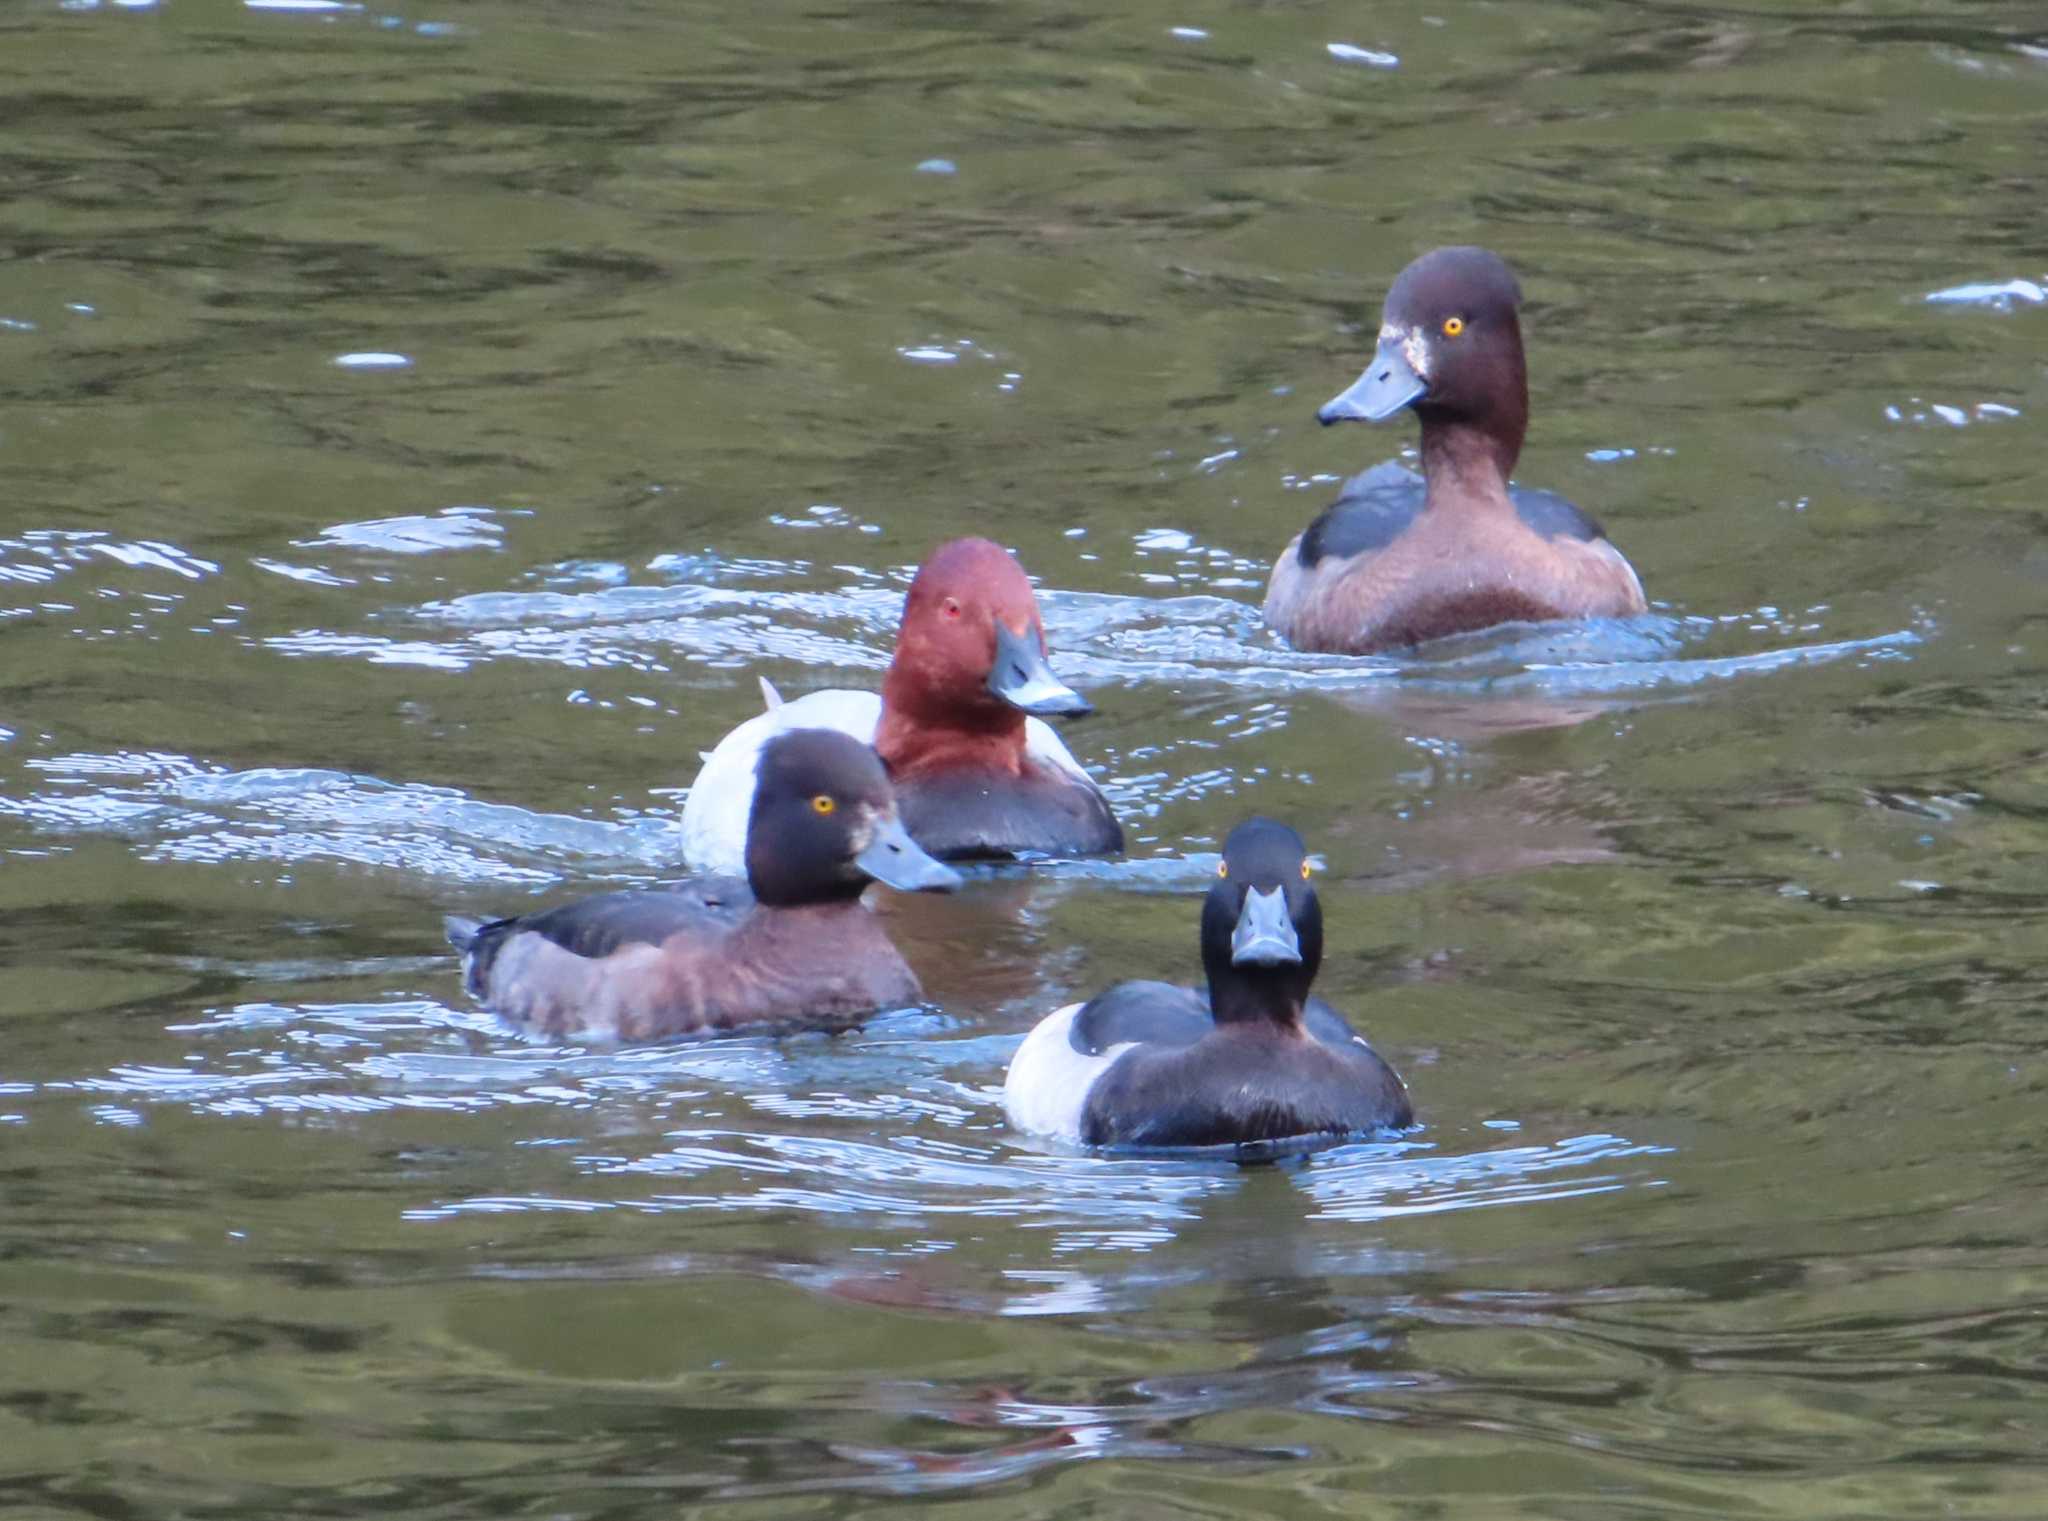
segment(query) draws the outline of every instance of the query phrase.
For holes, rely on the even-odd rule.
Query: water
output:
[[[9,969],[0,1075],[0,1510],[9,1515],[821,1516],[923,1503],[1004,1515],[2036,1517],[2041,1513],[2048,1211],[2041,1201],[2041,584],[2047,261],[2037,216],[2048,35],[2018,6],[1547,4],[1351,8],[859,6],[92,4],[71,0],[0,18],[8,136],[0,290],[0,945]],[[936,1001],[848,1035],[597,1053],[524,1044],[463,999],[438,915],[503,911],[668,870],[695,754],[780,688],[875,682],[908,570],[942,536],[994,530],[1042,580],[1059,665],[1101,709],[1068,735],[1126,818],[1133,862],[985,872],[958,898],[882,905]],[[1312,408],[1356,373],[1390,275],[1422,247],[1470,238],[1503,250],[1527,286],[1536,423],[1521,475],[1601,514],[1658,603],[1639,625],[1495,633],[1386,663],[1292,655],[1254,613],[1270,558],[1346,473],[1402,450],[1407,430],[1314,429]],[[1326,861],[1327,988],[1411,1078],[1423,1129],[1274,1168],[1074,1157],[1008,1134],[994,1089],[1035,1015],[1121,975],[1184,975],[1216,842],[1252,807],[1295,820]]]

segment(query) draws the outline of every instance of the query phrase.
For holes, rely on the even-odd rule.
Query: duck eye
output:
[[[1310,879],[1312,872],[1312,866],[1309,861],[1305,860],[1301,863],[1300,874],[1304,880]]]
[[[956,599],[948,597],[942,604],[942,610],[943,616],[949,619],[956,620],[961,616],[961,605]]]
[[[832,796],[825,794],[818,794],[811,799],[811,806],[819,816],[828,816],[834,813],[837,807],[836,801]]]
[[[1465,327],[1465,322],[1463,318],[1455,315],[1445,319],[1442,325],[1442,332],[1449,337],[1457,337],[1462,333]]]
[[[1227,879],[1228,875],[1228,868],[1227,861],[1219,861],[1217,872],[1218,877],[1222,879]]]

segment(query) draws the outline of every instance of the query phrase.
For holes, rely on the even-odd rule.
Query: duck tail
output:
[[[516,924],[516,920],[505,918],[483,921],[463,916],[444,916],[444,926],[449,942],[460,954],[466,991],[481,1001],[486,1001],[486,991],[489,975],[506,938]]]

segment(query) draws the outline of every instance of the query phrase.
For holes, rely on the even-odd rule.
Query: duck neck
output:
[[[971,693],[935,689],[899,664],[893,664],[883,687],[882,713],[873,745],[892,777],[899,780],[925,771],[974,769],[1017,775],[1022,771],[1026,744],[1026,715],[981,688]]]
[[[846,955],[848,930],[843,926],[872,927],[875,934],[882,934],[879,925],[865,904],[859,890],[850,895],[827,900],[795,904],[756,903],[736,924],[733,931],[735,943],[749,947],[768,946],[799,949],[829,943],[835,956]],[[833,939],[824,943],[817,937],[830,925],[833,929]]]
[[[1520,434],[1502,436],[1490,428],[1461,419],[1424,418],[1421,442],[1422,468],[1426,484],[1425,506],[1435,506],[1444,500],[1506,505],[1508,481],[1520,451]]]
[[[1218,1026],[1271,1025],[1289,1033],[1300,1031],[1312,973],[1299,968],[1241,968],[1227,963],[1208,968],[1209,1001],[1213,1018]]]
[[[1426,504],[1445,500],[1507,502],[1506,489],[1526,436],[1528,417],[1526,373],[1518,354],[1501,357],[1491,378],[1471,391],[1484,399],[1477,407],[1440,408],[1423,405],[1416,408],[1421,424],[1422,469],[1427,485]]]
[[[746,877],[758,909],[768,909],[778,913],[817,910],[821,912],[840,911],[859,902],[868,884],[865,878],[832,876],[790,865],[778,856],[773,839],[758,842],[750,832],[746,861]]]

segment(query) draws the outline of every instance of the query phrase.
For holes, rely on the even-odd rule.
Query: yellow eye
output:
[[[835,812],[837,805],[836,801],[832,796],[824,794],[818,794],[811,799],[811,805],[816,813],[822,816],[828,816]]]
[[[1302,878],[1305,880],[1311,878],[1312,868],[1310,861],[1304,860],[1300,869]]]
[[[1219,861],[1217,872],[1218,878],[1228,878],[1228,868],[1227,861]]]
[[[1442,332],[1449,337],[1455,337],[1461,334],[1465,327],[1464,319],[1457,316],[1452,316],[1445,319],[1442,325]]]

